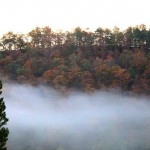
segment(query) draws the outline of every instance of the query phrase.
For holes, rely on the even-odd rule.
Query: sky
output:
[[[146,24],[149,29],[150,23],[149,15],[150,13],[149,5],[150,7],[150,0],[1,0],[0,7],[0,35],[5,33],[9,31],[12,31],[16,33],[27,33],[36,27],[41,27],[50,26],[54,30],[71,30],[78,26],[84,29],[88,28],[93,31],[99,27],[108,28],[112,29],[115,25],[121,29],[124,29],[128,27],[142,24]]]

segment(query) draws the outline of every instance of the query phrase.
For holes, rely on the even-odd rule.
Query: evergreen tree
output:
[[[7,125],[8,119],[8,117],[7,119],[5,111],[6,107],[5,104],[2,97],[1,99],[0,97],[0,150],[7,150],[6,145],[7,139],[8,141],[8,136],[9,132],[8,128],[5,127],[6,123]],[[0,80],[0,96],[2,92],[1,90],[2,88],[2,83]]]

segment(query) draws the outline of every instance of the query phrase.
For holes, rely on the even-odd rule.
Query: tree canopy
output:
[[[122,32],[118,27],[114,27],[113,30],[99,27],[95,32],[78,27],[72,31],[62,32],[63,31],[55,32],[48,26],[41,28],[37,27],[25,35],[21,34],[15,34],[11,32],[4,34],[0,41],[0,46],[1,50],[0,55],[0,72],[5,80],[12,80],[21,83],[29,83],[34,85],[41,84],[47,84],[56,88],[69,90],[70,89],[79,89],[85,91],[92,91],[96,89],[119,88],[126,91],[130,91],[138,93],[143,93],[150,94],[150,80],[148,72],[149,72],[150,56],[150,29],[147,29],[144,24],[133,27],[129,27]]]
[[[5,127],[6,123],[7,125],[8,119],[6,116],[5,110],[6,108],[5,104],[2,97],[1,99],[0,97],[0,150],[6,150],[7,148],[6,147],[6,143],[8,139],[8,136],[9,132],[8,128]],[[2,93],[1,88],[2,90],[2,83],[0,80],[0,95]]]

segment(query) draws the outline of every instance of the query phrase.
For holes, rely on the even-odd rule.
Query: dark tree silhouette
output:
[[[0,97],[0,150],[7,150],[6,145],[7,139],[8,141],[8,136],[9,132],[8,128],[5,127],[6,123],[7,125],[8,119],[8,117],[7,119],[5,111],[6,107],[5,104],[2,97],[1,99]],[[1,90],[2,88],[2,83],[0,80],[0,96],[2,92]]]

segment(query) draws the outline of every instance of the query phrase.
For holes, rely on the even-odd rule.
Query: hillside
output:
[[[57,89],[65,90],[79,90],[89,92],[99,89],[110,89],[115,88],[136,93],[145,94],[150,94],[150,30],[144,25],[140,25],[135,27],[130,27],[123,31],[120,31],[118,27],[114,27],[114,30],[99,28],[94,32],[87,30],[89,29],[84,30],[79,27],[75,28],[72,32],[53,32],[51,28],[49,27],[40,28],[38,27],[34,29],[26,35],[9,32],[4,35],[3,36],[0,41],[0,70],[1,78],[6,81],[14,81],[18,83],[28,83],[34,85],[44,84],[49,85]]]

